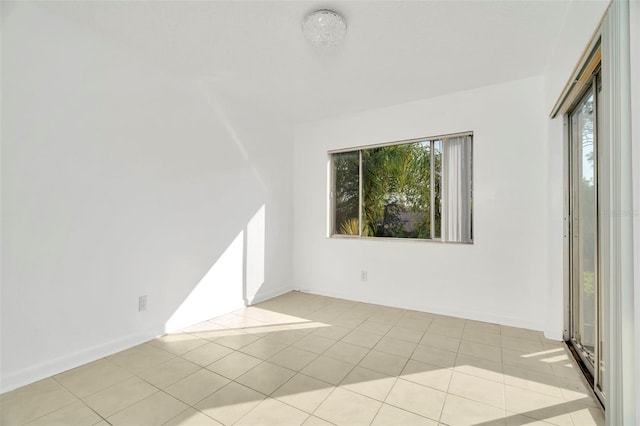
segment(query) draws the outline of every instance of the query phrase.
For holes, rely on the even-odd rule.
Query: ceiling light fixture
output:
[[[344,38],[346,33],[346,22],[344,18],[336,12],[329,10],[323,9],[312,12],[303,19],[302,27],[303,33],[308,40],[315,46],[328,50],[334,48],[340,44]]]

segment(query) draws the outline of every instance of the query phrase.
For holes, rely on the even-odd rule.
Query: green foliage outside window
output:
[[[440,236],[441,151],[441,141],[424,141],[412,143],[378,147],[343,153],[334,154],[333,159],[335,174],[335,232],[344,235],[359,235],[373,237],[390,237],[432,239],[432,229],[436,238]],[[362,156],[362,205],[360,206],[360,152]],[[362,210],[362,231],[359,222],[360,207]],[[432,227],[432,209],[435,223]],[[432,187],[432,168],[434,173]],[[434,168],[430,165],[434,160]]]

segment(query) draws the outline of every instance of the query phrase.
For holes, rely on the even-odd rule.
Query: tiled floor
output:
[[[585,425],[604,424],[602,412],[581,381],[562,344],[544,339],[540,332],[294,292],[268,301],[209,321],[181,332],[163,337],[0,396],[0,424],[5,425],[274,425],[278,426],[297,425],[521,425],[528,424]]]

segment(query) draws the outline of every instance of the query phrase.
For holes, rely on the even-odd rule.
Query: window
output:
[[[330,152],[332,176],[331,194],[332,210],[332,235],[366,237],[406,238],[453,242],[472,242],[472,133],[460,134],[379,145],[350,150]]]

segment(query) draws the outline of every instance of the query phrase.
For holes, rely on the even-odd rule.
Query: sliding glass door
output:
[[[596,392],[602,397],[602,375],[603,371],[602,348],[602,286],[599,277],[599,258],[598,225],[599,219],[598,196],[598,112],[600,87],[599,73],[595,72],[584,94],[569,114],[570,164],[570,226],[571,230],[570,249],[570,342]]]

